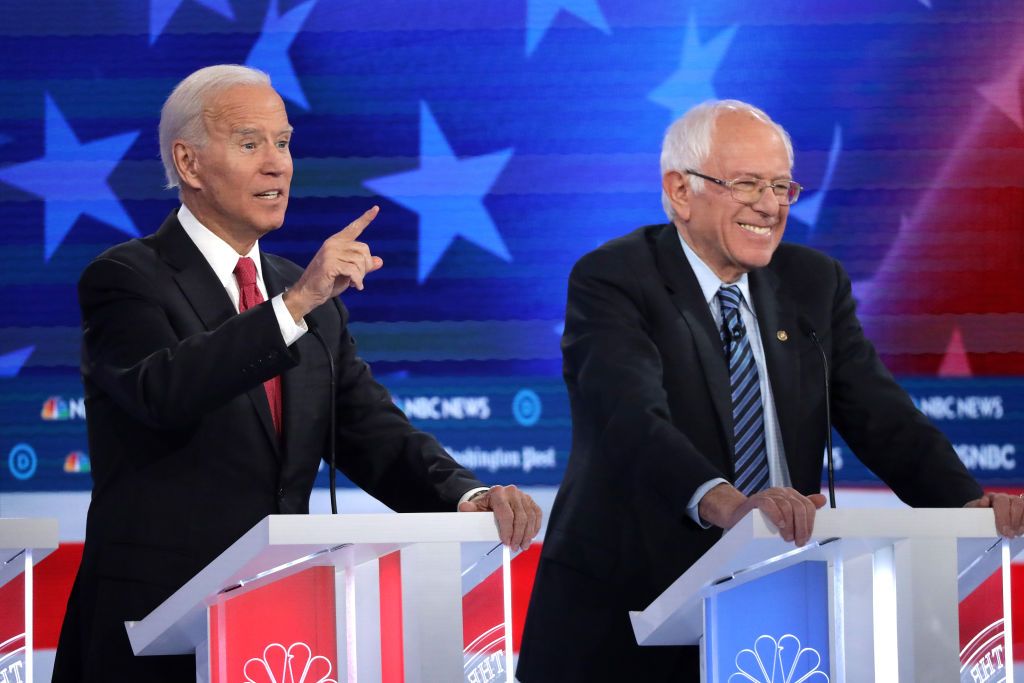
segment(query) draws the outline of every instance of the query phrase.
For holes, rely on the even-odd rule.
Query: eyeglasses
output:
[[[799,183],[789,180],[780,180],[771,182],[761,179],[750,177],[742,177],[731,180],[724,180],[706,175],[687,168],[686,173],[705,179],[728,189],[735,200],[745,204],[753,204],[759,201],[766,189],[770,187],[779,204],[787,206],[796,203],[802,189]]]

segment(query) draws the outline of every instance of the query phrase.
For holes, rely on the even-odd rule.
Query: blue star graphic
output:
[[[511,157],[512,149],[465,159],[457,159],[425,102],[421,102],[420,143],[420,169],[366,181],[366,187],[419,214],[420,218],[418,282],[424,282],[450,245],[460,236],[506,261],[512,258],[493,220],[483,204],[483,200]]]
[[[734,38],[738,27],[734,26],[722,31],[706,44],[700,43],[696,21],[691,13],[686,32],[680,66],[670,77],[650,93],[649,99],[671,110],[675,119],[695,105],[710,99],[716,99],[716,95],[712,82],[715,74]]]
[[[610,35],[611,29],[596,0],[528,0],[527,17],[527,38],[526,55],[530,56],[553,23],[559,12],[563,9],[605,33]]]
[[[51,98],[47,93],[45,117],[45,155],[40,158],[0,169],[0,181],[43,198],[45,203],[44,237],[45,257],[48,261],[81,215],[89,215],[130,236],[138,236],[137,228],[106,181],[138,136],[138,132],[122,134],[86,143],[80,142]]]
[[[283,96],[306,110],[310,108],[288,53],[290,48],[315,4],[316,0],[310,0],[295,7],[283,15],[278,14],[278,0],[271,0],[260,36],[254,45],[246,61],[246,65],[262,70],[271,75],[275,89]]]
[[[798,203],[794,204],[790,210],[791,215],[809,226],[813,232],[817,222],[823,202],[830,188],[833,176],[842,147],[842,138],[841,127],[837,124],[834,129],[834,133],[826,169],[818,191],[808,197],[802,195]]]
[[[156,39],[161,35],[172,17],[184,0],[151,0],[150,4],[149,41],[151,45],[155,43]],[[234,14],[230,4],[230,0],[195,0],[200,4],[216,12],[229,19],[234,20]]]
[[[11,378],[17,376],[25,363],[34,350],[36,346],[28,346],[17,350],[0,355],[0,378]]]

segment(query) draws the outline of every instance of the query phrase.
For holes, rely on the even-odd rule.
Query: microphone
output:
[[[336,413],[335,403],[336,399],[335,378],[335,363],[328,345],[318,329],[318,325],[312,316],[307,316],[303,319],[310,333],[319,341],[327,356],[330,373],[329,422],[329,479],[331,511],[334,515],[338,514],[336,495]]]
[[[822,360],[825,400],[826,424],[826,442],[827,472],[830,508],[836,508],[835,493],[835,486],[834,463],[832,448],[832,427],[830,403],[830,377],[827,357],[819,337],[809,319],[804,315],[800,315],[797,322],[800,329],[814,344],[820,353]]]

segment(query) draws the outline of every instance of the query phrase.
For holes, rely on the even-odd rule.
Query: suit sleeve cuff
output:
[[[702,499],[711,489],[720,484],[729,482],[721,477],[708,481],[697,489],[691,498],[687,506],[687,514],[692,520],[702,528],[708,529],[712,526],[699,517],[698,508],[699,504]]]
[[[486,492],[490,489],[486,487],[477,487],[466,492],[460,499],[457,505],[457,509],[463,502],[467,502],[471,498],[477,494],[482,492]]]
[[[285,345],[289,346],[303,336],[309,330],[303,319],[298,324],[294,321],[283,300],[283,294],[275,296],[272,300],[272,305]]]

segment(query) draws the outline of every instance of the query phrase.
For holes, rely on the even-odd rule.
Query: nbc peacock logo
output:
[[[84,398],[81,397],[77,398],[66,399],[60,396],[51,396],[44,401],[40,414],[41,418],[46,421],[57,421],[80,420],[85,418],[85,411]]]
[[[91,464],[89,456],[85,453],[81,451],[71,451],[65,458],[63,468],[64,473],[89,473],[91,470]]]
[[[314,656],[309,645],[301,642],[296,642],[287,647],[279,643],[272,643],[265,648],[262,657],[251,658],[245,663],[243,670],[245,677],[243,683],[337,683],[336,679],[332,678],[333,666],[329,659],[321,655]]]
[[[791,634],[785,634],[777,640],[769,635],[761,635],[756,639],[753,647],[741,650],[737,654],[735,660],[736,671],[728,679],[728,683],[829,683],[829,676],[820,669],[822,661],[820,653],[815,649],[802,646],[799,639]]]

